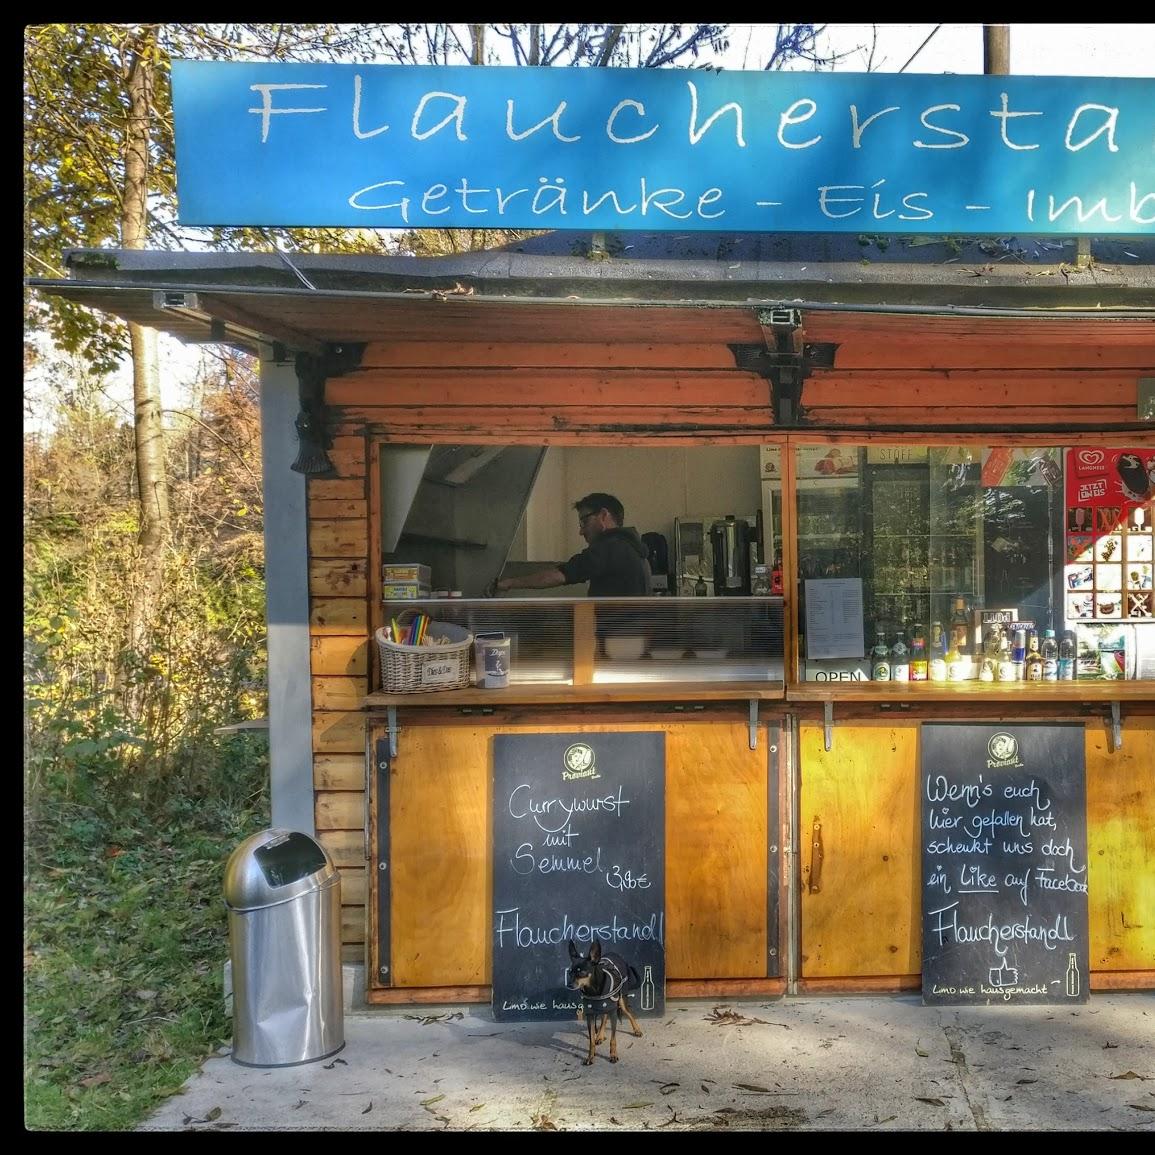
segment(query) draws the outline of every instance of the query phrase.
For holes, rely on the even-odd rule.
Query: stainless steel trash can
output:
[[[342,974],[340,952],[340,875],[323,847],[305,834],[275,827],[251,836],[236,848],[226,866],[224,890],[228,914],[233,994],[233,1058],[238,1064],[259,1067],[291,1066],[330,1057],[344,1047]]]

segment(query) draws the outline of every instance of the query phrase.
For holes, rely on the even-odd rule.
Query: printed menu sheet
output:
[[[864,657],[863,593],[862,581],[858,578],[835,578],[831,579],[807,579],[805,583],[806,605],[806,643],[808,659]]]

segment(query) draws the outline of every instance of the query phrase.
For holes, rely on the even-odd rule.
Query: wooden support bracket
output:
[[[1112,751],[1118,751],[1122,745],[1122,732],[1120,706],[1118,701],[1110,702],[1111,717]]]
[[[825,751],[830,752],[832,745],[833,701],[828,699],[824,703],[824,747]]]
[[[757,736],[759,705],[757,699],[750,699],[748,704],[749,706],[749,749],[753,750],[757,749]]]

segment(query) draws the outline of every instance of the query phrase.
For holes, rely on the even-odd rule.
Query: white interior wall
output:
[[[585,545],[578,533],[573,503],[589,492],[602,491],[615,495],[625,506],[625,522],[640,532],[662,532],[673,548],[674,519],[697,515],[754,514],[761,504],[758,446],[695,446],[691,447],[552,447],[547,453],[526,511],[525,558],[530,561],[564,561]]]

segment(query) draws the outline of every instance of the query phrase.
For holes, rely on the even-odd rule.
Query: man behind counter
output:
[[[618,498],[606,493],[590,493],[575,503],[580,534],[588,547],[563,563],[516,577],[499,578],[492,586],[494,594],[514,589],[543,589],[588,581],[588,596],[617,597],[649,596],[651,592],[651,572],[646,547],[633,528],[623,528],[624,508]]]

